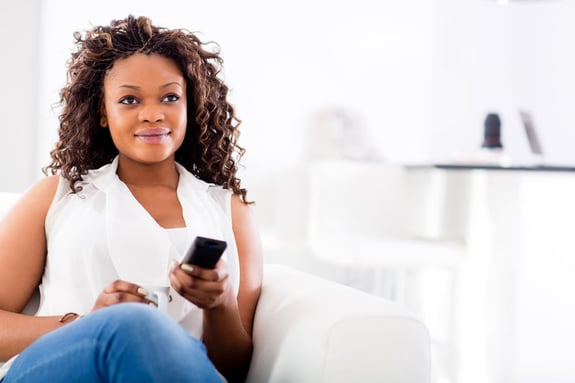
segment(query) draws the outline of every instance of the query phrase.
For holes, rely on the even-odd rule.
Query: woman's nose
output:
[[[139,118],[141,122],[145,122],[154,123],[163,120],[164,116],[163,110],[160,105],[150,104],[146,104],[148,105],[143,105],[141,111],[140,109]]]

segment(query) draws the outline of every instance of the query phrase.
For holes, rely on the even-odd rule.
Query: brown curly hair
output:
[[[148,54],[158,54],[174,61],[182,72],[186,82],[188,122],[184,141],[175,154],[175,159],[199,179],[230,189],[246,203],[246,189],[241,188],[240,179],[236,177],[239,162],[245,151],[238,143],[240,120],[236,117],[233,106],[227,101],[228,88],[220,77],[223,60],[219,54],[219,46],[213,42],[205,43],[186,29],[170,29],[154,26],[149,18],[130,16],[122,20],[113,20],[109,26],[96,26],[83,35],[78,32],[73,33],[77,50],[73,52],[67,66],[67,83],[60,93],[59,140],[51,152],[51,163],[43,169],[45,174],[59,174],[70,182],[72,190],[77,191],[76,185],[88,171],[111,162],[118,153],[108,129],[101,129],[100,124],[104,77],[116,61],[137,53]]]

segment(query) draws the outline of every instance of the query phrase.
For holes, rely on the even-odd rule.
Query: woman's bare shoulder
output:
[[[16,312],[20,311],[29,299],[41,279],[46,253],[46,241],[44,224],[47,213],[58,186],[59,176],[49,176],[38,181],[27,190],[23,194],[0,221],[0,309]]]
[[[24,203],[32,208],[41,208],[41,210],[47,211],[56,193],[60,179],[60,175],[52,175],[40,179],[24,192],[20,201],[20,203]]]
[[[39,225],[44,223],[44,220],[49,209],[58,187],[59,179],[59,175],[54,175],[43,178],[39,180],[22,193],[15,203],[3,218],[2,227],[3,231],[7,230],[6,225],[11,226],[23,225],[27,222],[31,224],[36,223]]]

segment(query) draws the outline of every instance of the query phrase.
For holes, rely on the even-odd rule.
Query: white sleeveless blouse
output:
[[[181,260],[184,252],[196,235],[225,240],[228,245],[223,257],[229,267],[230,277],[236,296],[239,288],[239,261],[231,221],[231,191],[199,180],[177,163],[177,169],[180,175],[177,193],[181,204],[186,225],[186,237],[175,247],[168,231],[160,226],[138,202],[124,183],[116,175],[118,160],[117,156],[112,163],[90,172],[80,184],[82,191],[72,194],[67,180],[61,178],[55,197],[48,212],[45,225],[48,246],[46,264],[40,289],[41,301],[37,316],[60,315],[66,312],[88,313],[102,289],[118,278],[142,285],[169,285],[168,275],[172,260]],[[171,290],[172,299],[167,313],[182,325],[193,335],[200,338],[202,333],[202,313],[200,309]]]

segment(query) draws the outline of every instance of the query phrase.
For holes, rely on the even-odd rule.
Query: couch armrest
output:
[[[282,265],[266,265],[264,269],[264,279],[254,321],[254,351],[247,381],[252,383],[275,382],[293,383],[322,382],[369,382],[426,383],[430,381],[430,338],[426,327],[398,304],[394,303],[346,286]]]

